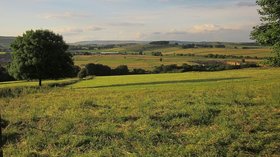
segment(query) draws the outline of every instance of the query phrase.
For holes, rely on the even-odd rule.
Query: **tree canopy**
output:
[[[263,45],[272,46],[274,55],[275,56],[269,59],[271,65],[276,66],[280,66],[280,1],[278,0],[257,0],[257,4],[261,7],[258,11],[261,16],[260,20],[263,22],[259,25],[254,27],[253,29],[254,29],[251,33],[251,38]]]
[[[72,55],[66,51],[68,48],[68,46],[63,39],[63,37],[48,30],[31,30],[26,32],[21,36],[17,37],[11,46],[13,50],[12,61],[9,67],[9,72],[17,79],[39,79],[39,84],[41,87],[41,79],[54,79],[68,77],[73,75],[74,64],[72,59]]]

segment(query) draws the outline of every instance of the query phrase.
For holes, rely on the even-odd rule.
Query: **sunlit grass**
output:
[[[280,89],[280,68],[269,68],[267,69],[251,69],[216,72],[196,72],[173,74],[97,77],[92,80],[83,81],[63,88],[43,89],[30,93],[26,92],[16,97],[4,97],[0,99],[0,105],[3,117],[9,124],[4,131],[5,142],[4,151],[5,156],[89,156],[274,156],[279,156],[279,139]]]

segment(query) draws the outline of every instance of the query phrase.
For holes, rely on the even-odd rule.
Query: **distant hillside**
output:
[[[0,36],[0,50],[4,51],[5,50],[10,48],[10,44],[15,40],[15,37],[12,37]]]

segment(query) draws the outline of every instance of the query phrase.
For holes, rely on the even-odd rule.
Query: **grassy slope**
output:
[[[38,86],[38,81],[10,81],[8,82],[0,82],[0,89],[3,88],[21,87],[24,87],[29,86],[27,87],[34,86]],[[71,81],[78,80],[74,78],[68,78],[70,79],[56,80],[43,80],[42,83],[44,85],[55,83],[65,83]]]
[[[126,76],[98,77],[94,80],[84,81],[68,87],[44,91],[33,94],[28,94],[13,98],[0,98],[0,104],[4,118],[11,123],[4,131],[4,135],[8,138],[4,148],[5,156],[21,156],[33,154],[47,154],[51,156],[179,156],[187,155],[208,156],[233,156],[280,155],[279,146],[280,83],[280,68],[276,69],[252,69],[217,72],[169,74]]]

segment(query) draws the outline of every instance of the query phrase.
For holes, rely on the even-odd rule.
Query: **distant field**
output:
[[[220,59],[208,58],[197,56],[172,56],[174,55],[168,56],[162,56],[140,55],[76,55],[78,56],[74,56],[74,61],[76,65],[83,66],[89,63],[98,63],[110,66],[110,67],[114,68],[120,65],[127,65],[130,69],[137,68],[142,68],[147,70],[151,70],[152,69],[156,66],[174,64],[181,65],[185,63],[190,64],[190,65],[197,64],[196,61],[220,60],[223,61],[239,62],[242,60],[240,59]],[[247,59],[247,61],[252,62],[258,62],[261,60]],[[163,58],[162,62],[161,63],[160,58]]]
[[[1,97],[0,102],[0,107],[2,111],[2,117],[8,125],[3,132],[5,141],[4,150],[4,156],[276,156],[280,155],[279,147],[280,83],[280,68],[256,69],[236,70],[217,72],[194,72],[175,74],[142,75],[122,76],[98,77],[92,80],[84,81],[62,88],[57,88],[21,93],[13,97]]]
[[[200,48],[198,49],[186,49],[168,50],[163,50],[164,54],[179,54],[192,53],[198,55],[216,54],[230,55],[241,56],[247,56],[256,57],[254,56],[261,57],[267,57],[271,56],[271,50],[269,49],[234,49],[216,48]]]
[[[0,56],[2,54],[6,54],[6,52],[0,52]]]
[[[158,66],[162,64],[181,64],[185,63],[194,64],[190,61],[194,59],[190,57],[179,57],[167,56],[161,57],[157,56],[139,55],[99,55],[85,56],[81,55],[79,56],[75,56],[74,59],[75,64],[82,66],[83,65],[90,63],[98,63],[107,65],[113,68],[123,64],[127,65],[130,69],[136,68],[151,69],[155,66]],[[160,62],[160,58],[164,58],[162,62]]]
[[[110,49],[96,50],[92,52],[122,52],[133,53],[137,53],[141,51],[145,53],[145,54],[149,54],[152,52],[161,52],[166,55],[169,54],[186,54],[191,53],[197,55],[217,54],[230,55],[243,56],[247,56],[256,57],[254,56],[261,57],[267,57],[271,56],[271,50],[268,48],[248,49],[243,49],[240,47],[236,49],[232,48],[200,48],[188,49],[184,49],[183,50],[181,46],[166,46],[148,45],[137,44],[133,45],[129,45]]]

